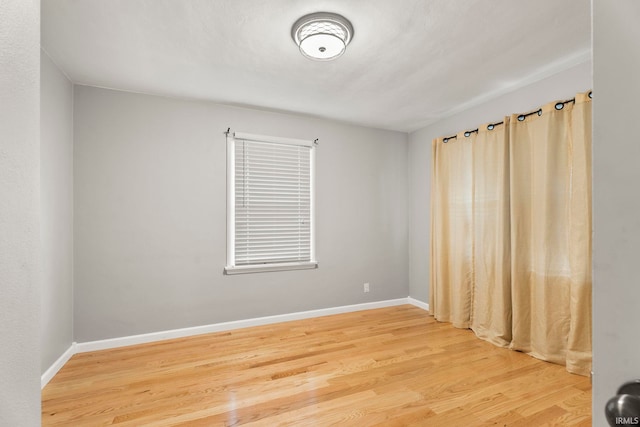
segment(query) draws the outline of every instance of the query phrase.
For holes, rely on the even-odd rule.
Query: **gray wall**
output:
[[[42,264],[41,323],[41,343],[42,349],[41,372],[45,371],[71,346],[73,339],[73,198],[73,135],[72,114],[73,87],[71,83],[46,54],[41,52],[41,80],[40,163]]]
[[[40,1],[4,0],[0,4],[0,118],[0,336],[2,340],[0,354],[0,426],[40,426],[40,414],[39,289],[39,135],[39,69]]]
[[[593,144],[594,194],[594,290],[593,297],[594,319],[593,341],[594,361],[593,404],[594,426],[607,425],[603,418],[605,404],[623,382],[640,378],[640,341],[639,337],[640,279],[638,268],[640,253],[640,193],[638,189],[640,181],[640,139],[638,132],[640,89],[640,31],[636,21],[640,13],[640,3],[634,0],[621,0],[613,2],[605,0],[594,0],[594,140]]]
[[[372,129],[313,118],[78,86],[74,90],[74,231],[75,235],[74,332],[76,341],[81,342],[263,316],[404,297],[408,295],[407,153],[406,134]],[[320,138],[317,154],[317,270],[290,271],[223,276],[226,257],[226,149],[224,131],[228,126],[237,131],[306,139]],[[371,282],[371,293],[363,294],[363,282]]]
[[[554,100],[572,98],[576,93],[592,89],[591,63],[584,63],[494,99],[486,103],[459,113],[410,134],[408,151],[409,161],[409,260],[410,294],[413,298],[428,303],[429,285],[429,231],[430,223],[429,208],[431,169],[431,142],[436,137],[456,134],[461,131],[473,129],[484,123],[499,121],[505,116],[514,113],[529,111]]]

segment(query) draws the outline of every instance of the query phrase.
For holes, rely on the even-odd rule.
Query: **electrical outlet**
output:
[[[364,283],[364,292],[367,293],[370,291],[370,284],[368,283]]]

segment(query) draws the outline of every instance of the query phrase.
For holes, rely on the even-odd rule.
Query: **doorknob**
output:
[[[616,395],[608,401],[605,407],[605,415],[610,426],[636,425],[640,425],[640,379],[624,383],[618,390]]]

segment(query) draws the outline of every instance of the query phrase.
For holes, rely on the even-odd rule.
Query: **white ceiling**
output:
[[[413,131],[446,116],[518,87],[590,59],[590,0],[175,0],[44,0],[42,4],[42,46],[75,83],[154,94],[209,100],[221,103],[308,114],[384,129]],[[316,11],[338,12],[348,18],[354,26],[354,39],[343,56],[333,62],[314,62],[302,56],[290,36],[291,25],[301,16]]]

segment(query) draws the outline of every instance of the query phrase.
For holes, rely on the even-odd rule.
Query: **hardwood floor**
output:
[[[395,307],[350,313],[81,354],[74,356],[42,391],[42,425],[47,426],[236,426],[327,426],[331,425],[384,426],[591,426],[591,386],[588,378],[567,373],[562,366],[545,363],[523,354],[499,348],[478,339],[469,330],[460,330],[436,321],[420,308],[405,305]]]

